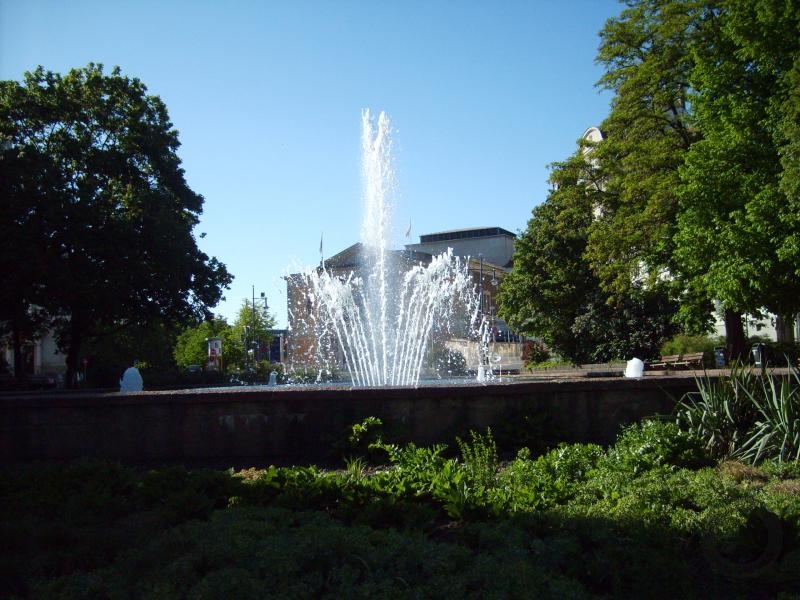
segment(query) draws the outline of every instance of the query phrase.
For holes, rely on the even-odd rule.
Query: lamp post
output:
[[[483,313],[483,257],[482,253],[478,253],[479,261],[479,311],[482,316]]]
[[[251,309],[252,313],[251,324],[252,339],[249,341],[253,352],[253,370],[255,371],[259,358],[258,352],[259,348],[258,341],[258,324],[256,311],[257,307],[256,303],[257,299],[255,293],[255,288],[253,284],[252,289],[252,302]],[[265,293],[262,291],[258,300],[264,304],[260,308],[264,320],[266,319],[268,312],[268,305]]]

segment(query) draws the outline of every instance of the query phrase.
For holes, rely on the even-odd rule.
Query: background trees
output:
[[[690,333],[708,330],[715,300],[724,309],[729,356],[737,357],[746,352],[742,315],[770,312],[779,316],[779,334],[791,335],[791,326],[780,330],[780,322],[791,323],[800,310],[800,26],[800,7],[797,3],[768,0],[628,0],[618,18],[610,19],[600,33],[601,42],[597,59],[606,69],[598,85],[614,92],[608,117],[600,125],[605,138],[588,153],[582,151],[554,171],[555,190],[535,212],[519,242],[514,271],[504,285],[502,314],[522,331],[538,333],[574,359],[582,355],[577,346],[617,348],[611,354],[631,347],[603,337],[600,332],[623,332],[635,313],[656,320],[634,329],[664,333],[669,331],[661,317],[670,314],[679,300],[681,326]],[[614,319],[631,310],[620,323]]]
[[[657,287],[649,289],[641,285],[630,285],[624,297],[612,298],[602,287],[585,256],[589,232],[602,192],[596,168],[582,149],[567,161],[554,165],[551,177],[553,188],[546,201],[535,208],[527,228],[518,239],[515,248],[514,269],[503,281],[499,294],[500,316],[520,332],[543,338],[548,346],[573,363],[603,362],[624,357],[650,358],[657,355],[660,344],[677,330],[671,321],[678,307]]]
[[[0,81],[0,134],[2,141],[3,192],[6,196],[2,224],[4,239],[22,240],[22,244],[4,245],[0,266],[20,275],[20,284],[4,293],[9,301],[0,318],[7,320],[11,328],[28,332],[35,321],[29,317],[40,310],[55,330],[59,346],[66,353],[68,382],[76,369],[84,342],[110,330],[143,325],[155,319],[176,323],[196,321],[206,317],[232,279],[223,264],[199,251],[192,233],[202,211],[203,198],[188,187],[177,154],[178,136],[159,97],[148,95],[143,82],[123,76],[118,68],[106,76],[101,65],[92,64],[62,76],[40,68],[24,76],[23,82]]]
[[[175,347],[174,356],[178,365],[184,367],[194,364],[205,365],[208,357],[207,338],[218,337],[222,339],[223,365],[225,369],[239,372],[257,368],[257,363],[269,360],[269,348],[272,337],[271,329],[275,326],[275,318],[264,308],[256,307],[249,301],[245,299],[233,324],[229,324],[224,318],[218,317],[184,329],[178,336]]]
[[[186,327],[177,337],[174,352],[174,357],[177,365],[184,368],[190,365],[205,365],[208,359],[208,338],[219,337],[229,328],[226,318],[217,317],[193,326]],[[227,349],[223,345],[223,353]],[[229,357],[225,356],[226,362]]]
[[[689,125],[687,109],[690,73],[693,65],[692,46],[702,33],[704,2],[692,0],[636,0],[629,2],[617,18],[608,21],[601,32],[597,61],[606,69],[597,86],[614,92],[609,113],[600,126],[605,138],[591,153],[603,181],[603,193],[597,200],[600,210],[591,226],[586,256],[605,289],[613,295],[624,297],[634,282],[646,277],[652,285],[663,284],[662,275],[667,270],[674,274],[672,241],[678,204],[679,167],[687,150],[698,138],[699,133]]]
[[[706,38],[710,45],[696,53],[696,64],[691,73],[693,121],[704,137],[688,150],[680,172],[682,181],[675,253],[687,281],[707,297],[717,298],[727,310],[757,314],[766,309],[790,324],[800,308],[800,264],[796,250],[800,236],[800,197],[791,181],[800,159],[791,149],[797,142],[792,137],[798,114],[791,111],[797,92],[795,77],[800,60],[800,7],[795,3],[732,0],[725,2]]]

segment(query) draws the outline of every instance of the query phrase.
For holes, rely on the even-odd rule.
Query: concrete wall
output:
[[[232,388],[123,394],[115,393],[72,393],[7,396],[0,398],[0,462],[4,464],[42,460],[66,460],[82,458],[112,459],[131,464],[185,463],[190,465],[235,466],[311,462],[339,459],[345,452],[343,443],[351,425],[369,416],[381,417],[391,438],[425,445],[437,442],[452,443],[456,435],[463,436],[471,429],[483,432],[488,425],[505,444],[519,447],[533,440],[545,447],[564,441],[612,442],[622,425],[658,413],[670,413],[675,400],[694,387],[693,378],[664,376],[637,380],[617,378],[563,380],[456,387],[345,389]]]

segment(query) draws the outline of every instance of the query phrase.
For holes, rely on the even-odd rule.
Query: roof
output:
[[[362,265],[362,255],[364,252],[364,246],[362,242],[357,242],[324,261],[325,268],[332,269],[355,269]],[[422,263],[427,264],[431,262],[432,255],[429,253],[407,250],[388,250],[389,254],[400,258],[408,263]]]
[[[462,239],[467,239],[498,236],[504,236],[516,238],[515,234],[507,230],[500,227],[479,227],[464,229],[452,230],[422,235],[420,237],[420,244],[435,242],[439,242]]]

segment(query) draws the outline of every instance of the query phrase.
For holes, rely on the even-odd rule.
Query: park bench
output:
[[[704,352],[695,352],[684,354],[663,356],[658,360],[649,362],[647,366],[651,369],[657,369],[698,368],[702,368],[704,364]]]

